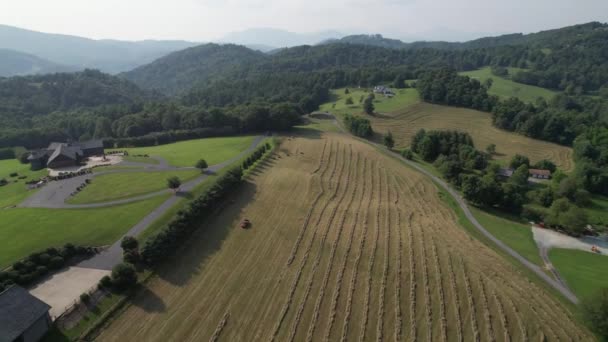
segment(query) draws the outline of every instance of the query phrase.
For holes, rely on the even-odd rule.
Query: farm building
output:
[[[381,94],[387,97],[392,97],[396,94],[389,88],[384,86],[375,86],[373,90],[374,93]]]
[[[50,306],[40,300],[32,295],[24,289],[16,285],[8,288],[0,294],[0,342],[35,342],[40,340],[47,332],[50,328],[52,323],[49,313]]]
[[[32,152],[28,158],[31,164],[32,169],[34,170],[46,167],[57,168],[77,165],[82,160],[80,159],[96,155],[100,155],[104,154],[103,142],[100,140],[93,140],[85,142],[65,143],[52,142],[46,149],[43,149]]]
[[[514,170],[510,168],[500,168],[498,172],[498,176],[506,178],[508,178],[512,176],[514,172]]]
[[[549,170],[535,169],[531,169],[530,168],[529,173],[532,178],[543,179],[550,179],[551,177],[551,173]]]

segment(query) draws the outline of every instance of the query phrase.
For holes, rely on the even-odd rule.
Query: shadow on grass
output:
[[[171,257],[161,266],[157,270],[157,275],[162,279],[177,286],[184,286],[194,277],[204,272],[206,260],[220,250],[230,232],[234,229],[241,229],[233,222],[241,216],[242,209],[253,199],[257,191],[257,186],[252,182],[244,181],[238,190],[218,203],[215,212],[211,214],[210,218],[200,223],[197,230],[182,247],[177,250],[175,255]],[[138,295],[138,301],[145,302],[147,294]],[[149,292],[150,297],[155,295]]]
[[[132,305],[136,306],[149,313],[160,313],[166,311],[166,306],[163,300],[153,292],[149,290],[146,286],[143,286],[138,289],[138,293],[136,297],[132,302]]]

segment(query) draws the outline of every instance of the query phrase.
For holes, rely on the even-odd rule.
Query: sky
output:
[[[45,32],[68,34],[100,39],[140,40],[147,39],[175,39],[197,41],[208,41],[219,40],[227,33],[254,28],[274,28],[303,33],[333,30],[347,34],[360,33],[381,33],[388,37],[404,39],[429,39],[460,40],[495,34],[518,32],[525,33],[592,21],[608,22],[608,0],[378,0],[172,0],[168,1],[152,0],[1,0],[0,23]]]

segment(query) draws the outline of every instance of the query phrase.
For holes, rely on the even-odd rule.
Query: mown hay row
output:
[[[476,318],[476,314],[475,301],[470,282],[467,272],[467,268],[465,264],[464,265],[464,260],[461,259],[463,277],[466,291],[469,308],[471,324],[471,327],[473,335],[473,341],[479,342],[480,338],[477,320]]]
[[[497,309],[498,309],[498,313],[503,331],[503,337],[506,342],[510,342],[511,338],[509,332],[509,328],[508,321],[503,305],[494,288],[491,288],[492,297],[496,303]]]
[[[414,244],[413,227],[410,220],[410,224],[408,232],[409,252],[409,265],[410,293],[409,297],[410,305],[410,340],[415,341],[417,340],[416,308],[416,289],[417,283],[415,278],[416,266],[416,262],[414,248]]]
[[[381,200],[383,193],[382,184],[382,180],[380,174],[379,168],[377,168],[377,176],[379,180],[379,191],[378,193],[379,203],[374,216],[375,226],[375,232],[373,240],[372,248],[368,265],[368,277],[366,285],[366,294],[364,300],[363,316],[362,318],[361,329],[359,337],[359,342],[364,342],[369,318],[369,306],[371,294],[372,280],[372,274],[374,266],[376,253],[378,245],[380,226],[380,206]]]
[[[359,217],[365,196],[367,193],[367,184],[366,180],[367,173],[368,159],[363,160],[362,180],[359,180],[363,183],[361,192],[352,227],[348,238],[347,245],[343,262],[338,274],[334,288],[334,292],[332,298],[329,317],[328,324],[324,338],[325,341],[329,341],[332,329],[335,322],[337,306],[340,296],[343,278],[347,265],[352,247],[355,231],[359,223]],[[371,198],[367,201],[370,202]]]
[[[286,301],[281,310],[279,317],[272,334],[271,333],[270,341],[274,341],[276,338],[284,321],[293,300],[294,295],[302,275],[303,271],[308,259],[319,228],[320,221],[331,200],[336,197],[338,190],[339,192],[341,182],[339,181],[337,186],[335,187],[332,195],[324,205],[315,224],[315,229],[306,249],[288,293]],[[321,246],[322,246],[329,230],[329,223],[327,228],[323,234],[321,240]],[[340,167],[339,176],[343,173],[346,163],[343,159]],[[339,161],[337,157],[330,179],[332,179],[335,174],[335,168]],[[352,155],[352,148],[351,153]]]
[[[313,336],[317,326],[318,318],[320,314],[320,310],[327,286],[334,264],[334,260],[338,245],[340,239],[344,228],[344,224],[346,219],[354,201],[355,195],[360,182],[358,180],[354,182],[355,184],[354,189],[351,193],[343,215],[338,226],[338,230],[335,238],[331,246],[328,264],[313,311],[313,316],[310,322],[306,340],[309,342],[313,340]],[[338,205],[335,207],[329,222],[332,223],[336,213],[346,195],[348,189],[345,189],[340,200]],[[352,167],[349,167],[349,171],[346,180],[346,185],[351,184],[351,173]],[[355,172],[357,172],[359,159],[361,154],[357,153],[357,160],[355,163]],[[320,263],[322,253],[320,251],[317,258]],[[351,150],[351,155],[350,159],[352,160],[352,147]]]
[[[209,341],[214,342],[218,341],[221,334],[227,324],[230,315],[231,314],[227,311],[223,316],[216,328]]]
[[[484,319],[486,327],[486,330],[488,341],[496,341],[496,339],[492,325],[492,316],[490,310],[489,304],[486,293],[484,282],[480,275],[479,281],[480,293],[482,306],[484,311]]]
[[[314,170],[313,170],[311,174],[315,174],[316,173],[321,169],[322,165],[324,165],[323,160],[324,154],[325,156],[325,152],[327,145],[327,140],[325,140],[321,154],[317,168]],[[331,150],[331,146],[330,144],[330,148]],[[328,159],[329,161],[329,158]]]
[[[428,270],[428,260],[426,251],[426,247],[424,233],[424,229],[419,227],[420,232],[419,243],[422,255],[421,260],[423,279],[424,304],[426,311],[427,335],[427,341],[433,341],[432,333],[433,317],[431,299],[429,279]]]
[[[329,167],[325,167],[320,176],[320,188],[321,188],[319,192],[311,204],[308,212],[301,227],[297,238],[287,262],[287,266],[290,266],[294,261],[298,251],[299,247],[307,229],[310,219],[319,201],[324,194],[325,190],[323,184],[323,178],[325,174]],[[316,173],[321,167],[323,165],[329,166],[329,162],[331,161],[331,157],[333,152],[333,140],[330,144],[330,148],[328,158],[326,163],[323,163],[323,158],[327,142],[325,142],[318,167],[313,173]],[[329,178],[332,179],[335,171],[335,163],[334,168],[332,172],[332,177]]]
[[[448,253],[449,260],[448,258],[449,274],[449,279],[451,286],[452,293],[452,297],[454,304],[455,314],[456,320],[456,324],[457,342],[463,342],[463,330],[461,314],[460,307],[461,303],[460,302],[457,284],[456,279],[456,275],[454,271],[453,264],[453,257]]]
[[[445,303],[445,296],[443,287],[442,282],[443,277],[442,276],[441,267],[436,245],[434,238],[431,237],[431,242],[433,258],[435,266],[436,279],[438,283],[437,288],[438,288],[440,315],[441,337],[441,341],[447,341],[447,321]]]
[[[374,197],[374,193],[377,189],[374,186],[374,179],[373,174],[370,178],[370,183],[371,187],[370,192],[370,198],[367,202],[364,218],[362,236],[358,248],[357,254],[354,262],[353,271],[351,278],[349,291],[344,318],[341,339],[342,342],[346,342],[350,323],[350,318],[352,311],[353,296],[357,285],[357,281],[358,271],[361,259],[366,242],[369,222],[368,221],[368,216],[370,209],[372,200]],[[370,173],[373,173],[375,164],[372,162],[370,166]]]
[[[391,207],[390,202],[391,186],[387,186],[385,211],[386,219],[386,227],[384,252],[384,262],[379,295],[379,307],[377,316],[377,341],[383,341],[385,308],[386,290],[389,268],[390,246],[391,217],[390,212]],[[385,168],[384,173],[388,183],[387,172]]]
[[[394,341],[397,342],[401,341],[402,335],[402,327],[403,321],[401,309],[401,288],[402,266],[402,256],[403,250],[402,231],[401,212],[398,208],[397,213],[397,247],[396,269],[395,284],[395,322]],[[411,212],[408,219],[410,222],[413,215]],[[397,204],[399,200],[399,196],[397,193]]]
[[[517,307],[515,305],[513,301],[510,297],[507,297],[507,299],[516,319],[517,323],[520,333],[521,338],[518,340],[523,341],[529,341],[528,336],[526,328],[521,319],[520,314],[521,314]]]

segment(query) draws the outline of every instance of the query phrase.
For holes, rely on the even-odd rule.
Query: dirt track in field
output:
[[[510,264],[457,226],[453,213],[442,202],[434,185],[422,175],[378,153],[371,147],[344,135],[326,134],[319,137],[302,137],[284,140],[278,151],[249,180],[243,190],[229,202],[217,218],[205,224],[205,228],[171,261],[134,301],[98,338],[104,341],[144,340],[149,341],[379,341],[504,341],[538,340],[544,335],[550,340],[591,340],[585,329],[578,326],[565,308],[542,289],[531,283]],[[238,229],[238,222],[245,216],[254,223],[250,230]]]

